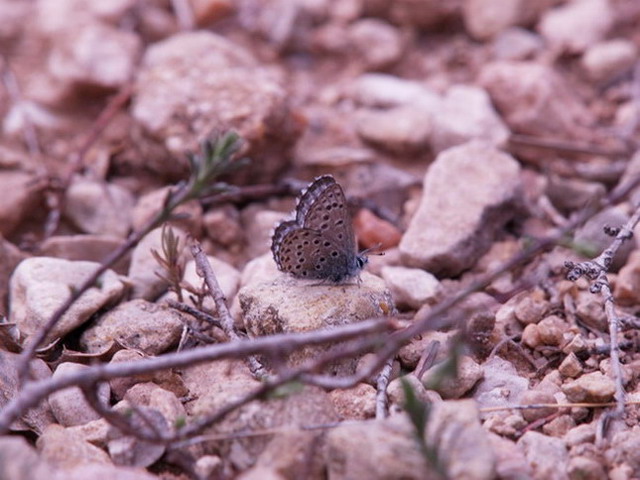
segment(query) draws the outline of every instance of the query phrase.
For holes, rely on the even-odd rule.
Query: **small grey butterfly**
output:
[[[357,275],[368,261],[366,255],[357,252],[355,238],[344,192],[340,186],[330,174],[315,179],[301,197],[296,208],[295,220],[283,221],[276,229],[272,238],[272,250],[275,261],[279,269],[298,278],[325,280],[338,283]]]

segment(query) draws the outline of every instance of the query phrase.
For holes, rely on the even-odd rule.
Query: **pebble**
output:
[[[16,324],[22,335],[31,336],[47,323],[52,315],[69,296],[72,288],[76,288],[100,267],[99,263],[84,261],[72,261],[48,257],[31,257],[21,262],[14,271],[10,283],[10,320]],[[108,270],[100,276],[97,285],[88,289],[67,311],[44,339],[44,345],[67,334],[84,323],[99,310],[119,299],[124,292],[125,286],[113,270]]]
[[[456,275],[469,268],[487,251],[494,240],[495,233],[515,214],[513,207],[518,198],[520,187],[520,167],[513,157],[499,151],[486,143],[474,141],[443,151],[431,165],[424,178],[422,200],[399,245],[404,262],[408,266],[422,268],[436,275]]]
[[[537,27],[539,31],[551,48],[557,51],[573,54],[581,53],[604,38],[613,26],[615,21],[613,10],[608,0],[572,0],[555,8],[547,10],[543,15]]]
[[[434,276],[424,270],[399,266],[386,266],[381,268],[381,274],[391,292],[397,306],[401,308],[419,309],[424,304],[430,302],[434,302],[440,290],[440,283]]]

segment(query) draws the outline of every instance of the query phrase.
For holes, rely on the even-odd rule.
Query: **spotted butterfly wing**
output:
[[[341,187],[329,175],[317,178],[302,196],[296,210],[296,219],[281,223],[274,233],[272,247],[274,258],[280,270],[300,278],[320,279],[338,282],[357,274],[366,262],[366,257],[357,254],[355,240],[348,211],[346,199]]]

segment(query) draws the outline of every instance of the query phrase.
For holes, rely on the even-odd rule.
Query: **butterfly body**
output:
[[[279,269],[298,278],[325,280],[338,283],[357,275],[367,262],[367,256],[357,253],[355,238],[351,223],[346,199],[342,189],[332,176],[326,175],[316,179],[302,195],[297,205],[295,219],[283,222],[276,228],[272,240],[272,250],[274,258]]]

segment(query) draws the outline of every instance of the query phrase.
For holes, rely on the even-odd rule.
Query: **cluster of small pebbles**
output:
[[[0,436],[0,478],[84,479],[88,478],[395,479],[471,479],[631,479],[640,477],[640,428],[635,401],[640,400],[640,359],[634,330],[620,332],[622,379],[629,404],[603,435],[601,421],[615,396],[614,366],[609,355],[609,319],[589,280],[566,281],[564,263],[595,257],[612,242],[602,227],[625,225],[639,200],[638,102],[640,4],[622,0],[457,0],[453,1],[301,0],[182,0],[178,1],[0,0],[0,120],[0,272],[0,409],[19,392],[19,352],[104,259],[162,208],[169,192],[188,175],[187,155],[214,132],[235,131],[244,139],[241,154],[253,161],[222,180],[239,187],[332,174],[353,203],[353,227],[361,249],[383,250],[352,283],[311,285],[278,271],[269,247],[273,229],[294,207],[293,198],[272,194],[219,204],[210,198],[181,204],[170,226],[181,245],[182,290],[172,288],[156,257],[163,249],[163,229],[153,230],[77,300],[45,338],[31,366],[32,379],[63,378],[101,364],[137,361],[200,345],[203,337],[188,339],[198,319],[171,306],[177,299],[217,316],[214,299],[195,300],[203,285],[187,246],[193,237],[203,244],[238,331],[249,337],[320,330],[391,315],[407,326],[564,225],[579,211],[631,183],[628,193],[590,217],[560,242],[496,276],[436,318],[444,327],[418,335],[397,351],[387,389],[388,417],[376,419],[376,377],[344,390],[306,385],[287,394],[249,401],[206,430],[207,438],[176,452],[125,434],[90,406],[79,386],[56,391],[11,426],[12,435]],[[172,432],[245,396],[261,386],[244,361],[228,359],[102,382],[95,396],[140,428]],[[616,307],[625,319],[640,313],[640,255],[632,239],[618,251],[608,274]],[[295,368],[327,353],[330,347],[313,345],[283,358],[262,358],[267,369]],[[363,371],[376,357],[369,354],[331,362],[324,373],[345,377]],[[420,443],[406,405],[412,400],[430,406]],[[206,332],[211,343],[227,340],[217,325]]]

